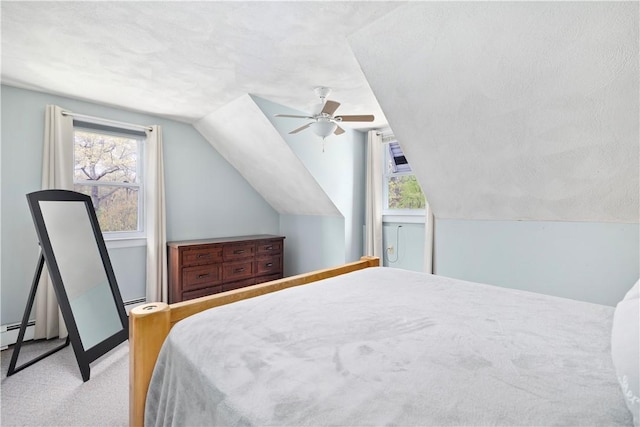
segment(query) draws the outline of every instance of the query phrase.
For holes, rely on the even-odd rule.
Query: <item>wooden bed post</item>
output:
[[[145,402],[148,388],[154,367],[162,345],[171,327],[169,306],[165,303],[150,303],[133,308],[129,315],[129,366],[130,370],[129,389],[129,398],[130,402],[129,417],[129,426],[143,426]]]
[[[380,259],[379,257],[369,256],[362,256],[359,260],[364,261],[367,263],[367,267],[376,267],[380,266]]]

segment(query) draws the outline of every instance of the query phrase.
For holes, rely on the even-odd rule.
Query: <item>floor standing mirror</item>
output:
[[[18,337],[14,350],[7,375],[17,372],[71,343],[84,381],[90,378],[90,363],[128,339],[128,322],[122,299],[90,196],[66,190],[44,190],[28,194],[27,198],[38,236],[41,252]],[[18,367],[16,364],[45,261],[69,337],[65,344]]]

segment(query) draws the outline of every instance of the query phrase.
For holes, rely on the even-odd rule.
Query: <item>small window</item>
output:
[[[411,168],[398,142],[389,142],[388,146],[390,162],[389,163],[389,167],[393,173],[406,172],[411,172]]]
[[[143,143],[146,137],[145,133],[91,123],[74,121],[74,191],[89,195],[92,200],[101,229],[105,237],[117,238],[144,237],[144,226],[142,160]]]
[[[385,150],[385,174],[383,182],[384,188],[384,211],[404,212],[410,214],[423,214],[426,204],[426,199],[405,155],[397,141],[392,141],[387,144],[387,150]]]

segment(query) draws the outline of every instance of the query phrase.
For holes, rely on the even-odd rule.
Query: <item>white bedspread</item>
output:
[[[176,324],[163,347],[148,391],[145,425],[304,426],[365,426],[373,425],[466,426],[472,425],[543,426],[633,425],[616,378],[610,357],[610,333],[614,308],[390,268],[372,268],[327,280],[270,294],[202,312]]]

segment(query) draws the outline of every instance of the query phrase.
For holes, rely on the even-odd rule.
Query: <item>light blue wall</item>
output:
[[[1,324],[20,322],[38,256],[37,239],[26,201],[26,194],[40,189],[45,108],[46,104],[56,104],[78,113],[138,124],[158,124],[163,126],[163,139],[167,216],[167,238],[171,240],[263,233],[279,234],[279,216],[233,167],[229,165],[193,127],[189,124],[42,93],[10,87],[2,85],[1,90],[1,204],[1,243],[0,260]],[[125,300],[144,297],[144,247],[109,250],[115,273]]]
[[[615,305],[640,276],[640,226],[636,224],[530,221],[479,221],[438,219],[435,223],[434,261],[435,273],[439,275],[609,305]],[[385,250],[383,265],[418,271],[423,271],[424,242],[424,224],[385,222],[383,226],[383,243]],[[392,244],[395,249],[393,254],[386,253],[386,248]]]
[[[344,231],[344,219],[340,217],[301,215],[280,215],[280,231],[285,237],[285,256],[284,260],[285,270],[284,275],[288,276],[339,265],[345,263],[343,252],[335,249],[337,247],[344,247],[345,238]]]
[[[333,251],[344,254],[341,263],[358,260],[363,253],[362,243],[363,239],[365,179],[366,134],[343,126],[346,132],[339,136],[331,136],[326,139],[323,152],[322,140],[310,130],[291,135],[287,133],[309,121],[305,119],[277,118],[274,114],[284,114],[303,115],[308,114],[255,96],[252,98],[316,180],[344,217],[343,226],[343,238],[333,241]],[[326,259],[325,265],[318,268],[330,266],[330,259]],[[333,221],[334,226],[338,226],[339,222]]]
[[[167,240],[197,239],[201,238],[251,234],[278,234],[279,215],[262,197],[201,135],[191,124],[176,123],[174,127],[165,126],[164,131],[165,184],[167,215]]]
[[[474,221],[437,219],[435,225],[435,272],[440,275],[481,282],[614,306],[638,279],[640,272],[640,229],[638,224],[518,221]]]
[[[424,238],[425,228],[423,223],[409,223],[385,222],[382,227],[383,235],[383,265],[387,267],[392,267],[422,272],[424,269]],[[390,245],[394,247],[393,252],[387,250]]]

